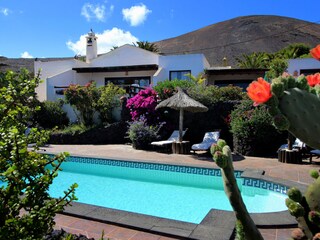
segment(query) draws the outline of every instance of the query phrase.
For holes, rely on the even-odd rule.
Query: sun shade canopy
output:
[[[199,102],[195,100],[190,97],[179,87],[177,88],[178,92],[171,97],[161,102],[157,105],[156,109],[164,107],[168,107],[177,110],[183,109],[183,110],[191,112],[204,112],[208,111],[208,108]]]
[[[199,102],[195,100],[190,97],[179,87],[177,87],[178,92],[171,97],[161,102],[157,105],[156,109],[167,107],[180,111],[179,118],[179,142],[182,142],[182,140],[183,134],[182,136],[183,128],[183,113],[184,111],[195,112],[204,112],[208,111],[208,108]]]

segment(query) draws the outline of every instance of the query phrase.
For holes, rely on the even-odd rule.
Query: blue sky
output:
[[[231,0],[227,1],[219,0],[200,0],[196,1],[168,0],[104,0],[100,1],[94,0],[0,0],[0,29],[1,33],[0,44],[0,55],[13,58],[26,57],[62,57],[73,56],[78,53],[83,54],[85,50],[84,35],[92,29],[98,36],[98,45],[99,53],[108,52],[112,46],[117,46],[138,41],[147,41],[152,42],[177,36],[209,25],[241,16],[252,15],[274,15],[285,16],[319,23],[320,17],[319,12],[311,10],[319,8],[319,0],[306,0],[302,1],[292,0],[266,0],[262,1],[252,0]]]

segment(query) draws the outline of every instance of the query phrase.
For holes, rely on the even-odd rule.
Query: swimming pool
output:
[[[61,168],[63,169],[50,187],[49,192],[54,197],[61,196],[68,186],[75,182],[80,186],[75,190],[79,202],[121,210],[192,223],[199,224],[211,209],[232,210],[223,188],[220,170],[216,169],[192,167],[129,161],[125,161],[79,157],[68,157],[67,161],[62,164]],[[285,201],[287,188],[278,184],[250,178],[242,178],[239,170],[236,174],[241,192],[249,212],[254,213],[276,212],[286,210]]]

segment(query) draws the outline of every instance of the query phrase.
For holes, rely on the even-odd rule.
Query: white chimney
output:
[[[92,28],[86,37],[86,62],[89,63],[94,59],[97,58],[97,36],[96,38],[95,33],[93,33]]]

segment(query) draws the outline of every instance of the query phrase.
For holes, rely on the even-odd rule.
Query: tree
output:
[[[190,73],[186,74],[186,75],[190,80],[199,85],[203,85],[205,83],[206,79],[205,73],[204,72],[200,72],[197,76],[195,76]]]
[[[288,61],[284,59],[274,58],[270,63],[268,67],[270,69],[266,74],[265,78],[267,79],[271,79],[276,78],[282,75],[282,73],[284,73],[288,67]]]
[[[95,105],[95,109],[99,112],[100,119],[102,123],[107,123],[111,121],[112,110],[115,106],[116,107],[120,106],[120,96],[125,94],[126,93],[124,89],[111,83],[109,83],[105,86],[103,86],[98,89],[99,93],[99,98]]]
[[[46,155],[40,154],[36,152],[40,145],[48,139],[48,134],[44,131],[40,131],[35,128],[28,128],[28,124],[32,111],[37,110],[36,106],[33,110],[30,106],[30,102],[35,96],[35,89],[39,83],[39,77],[32,78],[26,70],[21,70],[20,74],[9,71],[4,74],[0,74],[0,89],[1,93],[0,104],[0,200],[0,239],[42,239],[46,234],[51,232],[54,224],[54,217],[56,213],[63,210],[71,201],[76,199],[74,192],[77,186],[74,184],[66,191],[64,196],[56,199],[51,198],[48,192],[49,187],[53,180],[57,175],[60,167],[65,158],[66,154],[61,154],[52,158]],[[27,147],[30,142],[37,143],[32,151],[28,151]]]
[[[269,58],[268,54],[261,52],[255,53],[255,52],[249,55],[245,54],[242,54],[240,58],[238,56],[236,59],[238,63],[237,66],[241,68],[250,69],[261,69],[266,68]]]
[[[291,44],[275,53],[270,54],[261,52],[253,53],[249,55],[243,53],[241,58],[235,58],[238,62],[238,66],[241,68],[255,69],[264,68],[270,69],[266,74],[266,79],[272,79],[281,76],[283,72],[285,72],[288,66],[287,59],[292,59],[309,56],[310,47],[302,43],[294,43],[296,44]]]
[[[291,44],[284,48],[274,54],[275,56],[275,57],[283,59],[292,59],[299,58],[303,57],[308,56],[310,57],[309,53],[311,48],[307,45],[302,43],[293,43],[295,44]]]
[[[98,101],[99,95],[98,91],[96,87],[95,82],[90,82],[85,85],[86,86],[81,86],[77,84],[72,84],[66,89],[65,94],[64,92],[65,96],[66,103],[68,103],[72,106],[79,112],[80,116],[78,116],[78,119],[86,126],[92,126],[93,124],[93,118],[95,111],[95,103]]]
[[[132,44],[135,46],[152,52],[158,53],[159,51],[159,50],[156,44],[155,43],[151,43],[147,41],[137,41],[137,42]]]

